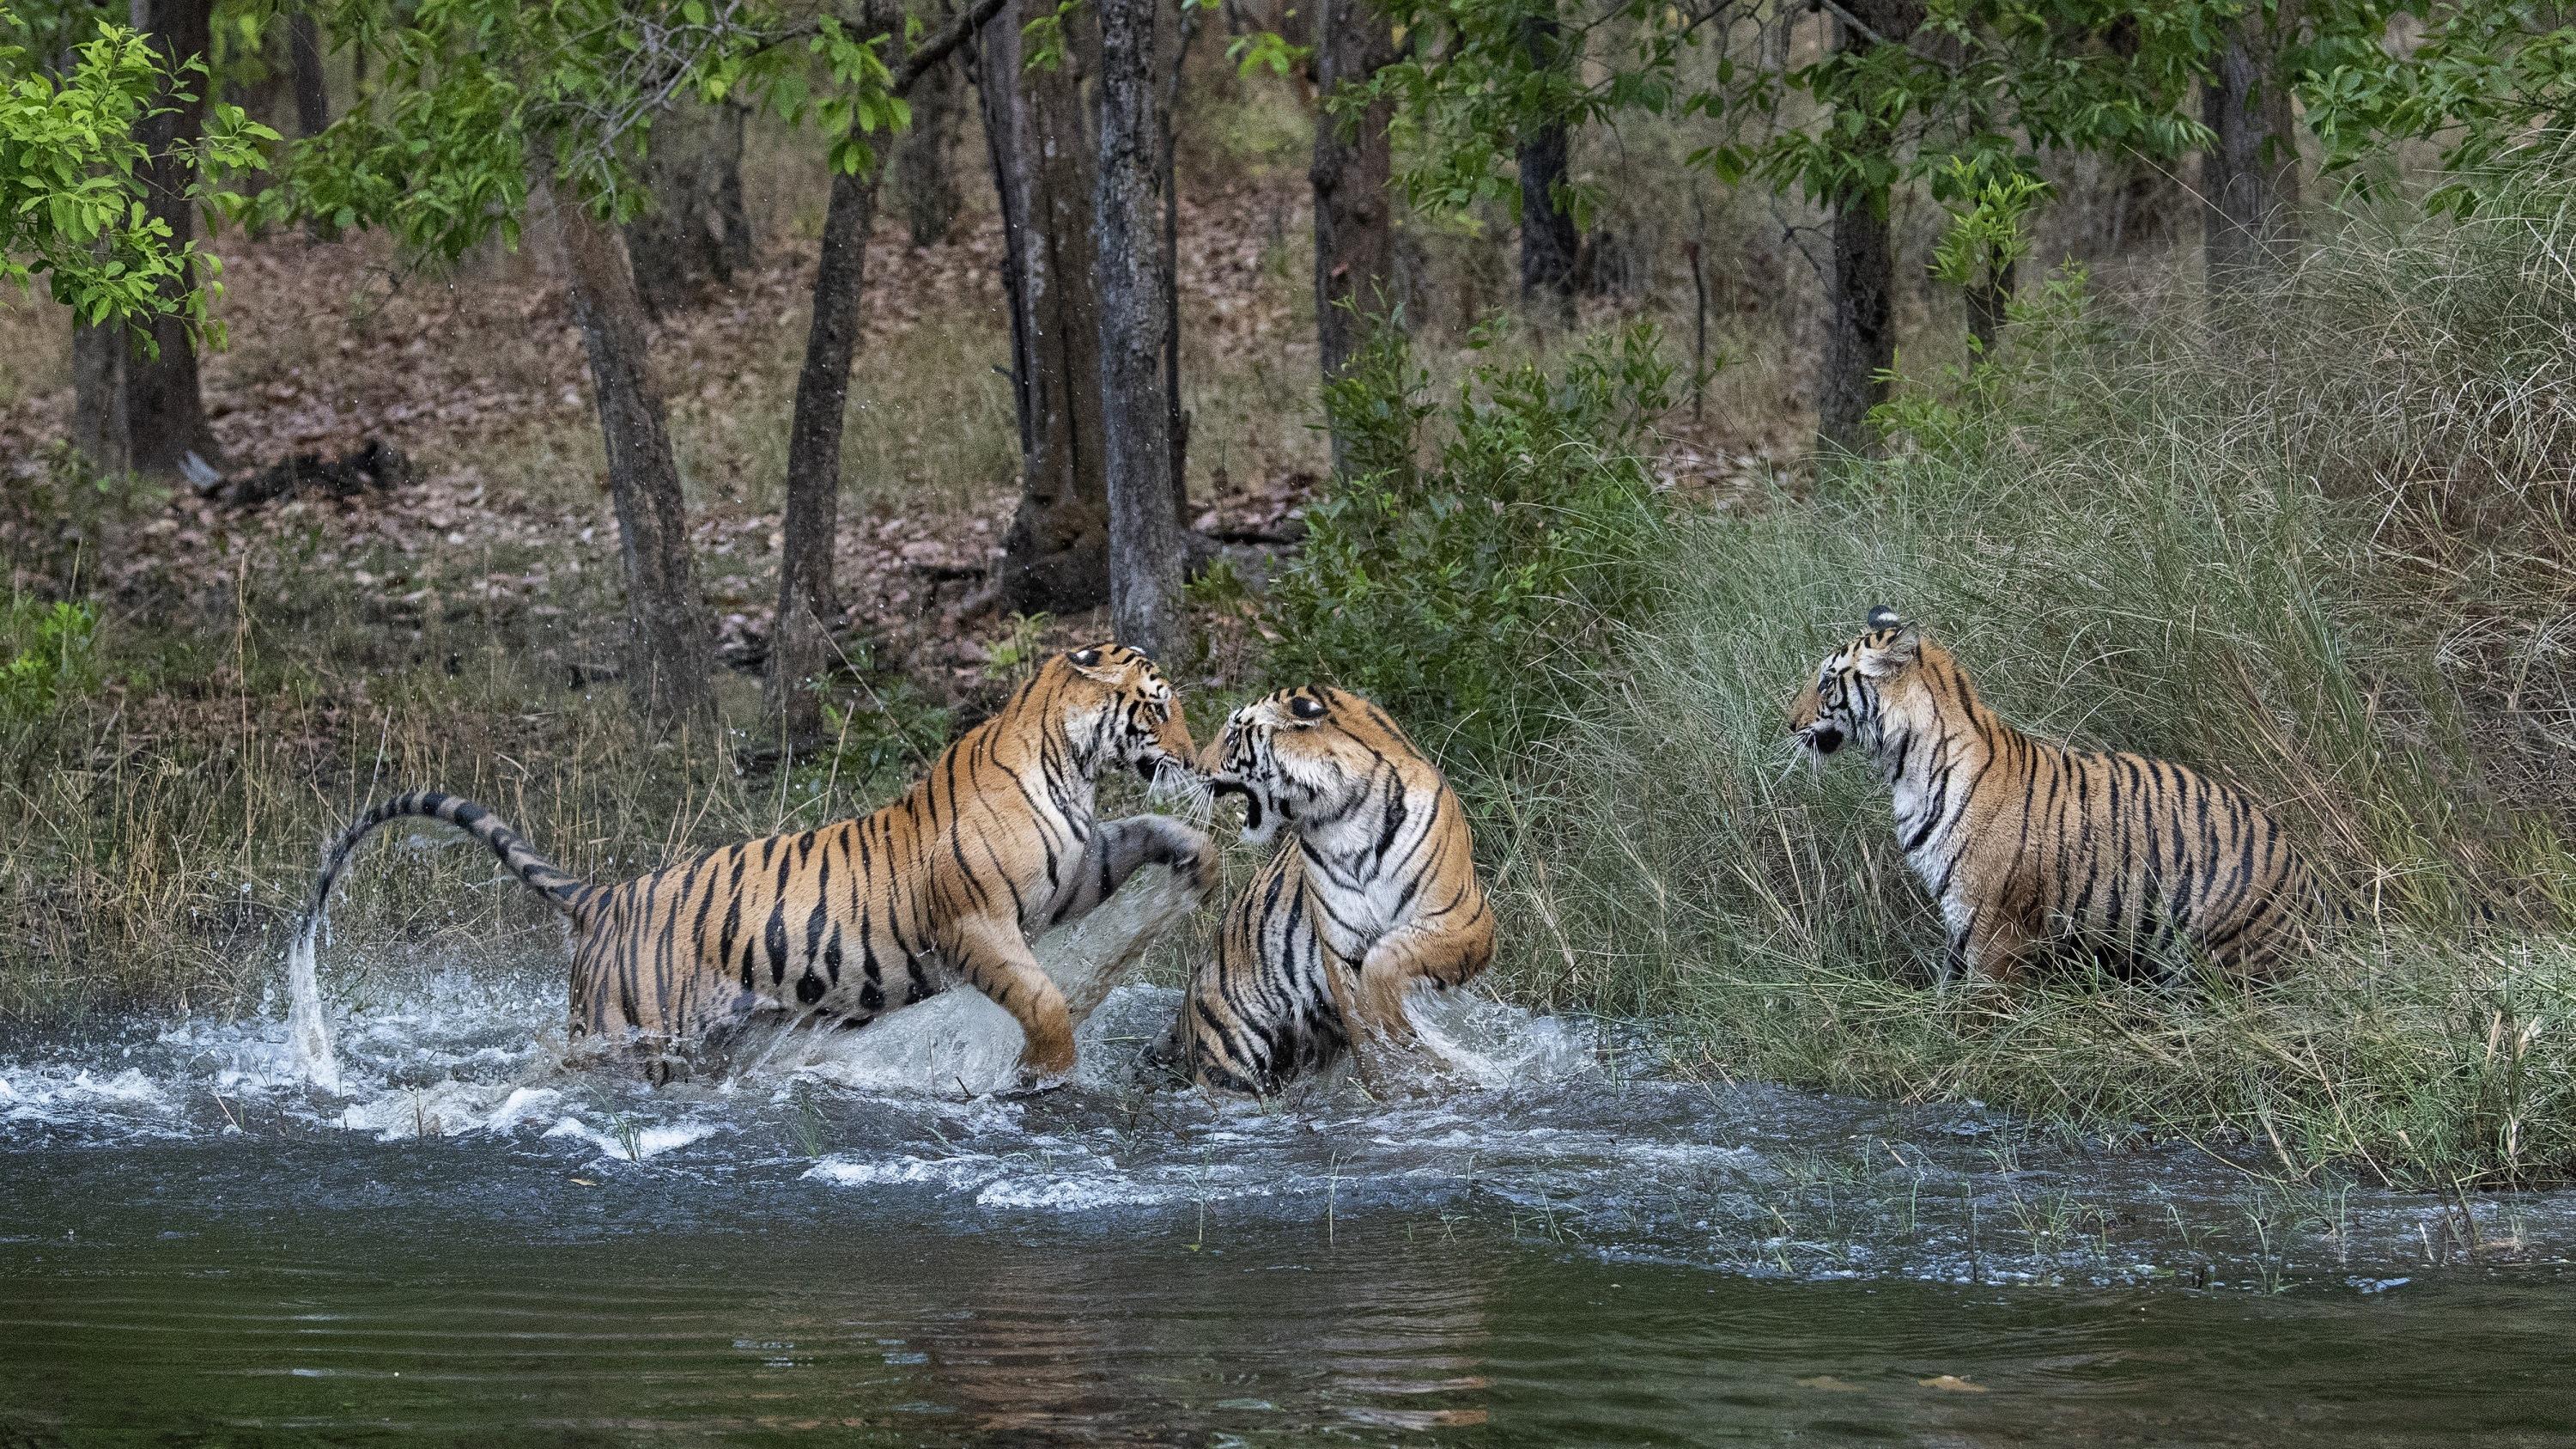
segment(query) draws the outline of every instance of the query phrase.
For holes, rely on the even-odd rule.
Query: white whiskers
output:
[[[1214,788],[1203,775],[1174,760],[1165,760],[1158,767],[1147,788],[1146,803],[1200,828],[1206,828],[1213,819],[1216,798]]]

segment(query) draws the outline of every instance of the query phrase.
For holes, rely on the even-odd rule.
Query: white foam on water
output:
[[[693,1144],[728,1128],[723,1124],[699,1121],[651,1126],[626,1126],[613,1133],[592,1128],[577,1116],[564,1115],[541,1135],[547,1139],[571,1139],[592,1145],[602,1155],[624,1161],[638,1162]]]
[[[502,1083],[473,1083],[448,1080],[420,1089],[391,1092],[345,1108],[336,1123],[344,1129],[372,1134],[380,1143],[435,1136],[465,1136],[480,1132],[505,1132],[530,1123],[554,1123],[565,1099],[560,1090]]]
[[[55,1064],[0,1070],[0,1123],[52,1126],[94,1122],[113,1124],[128,1132],[155,1138],[186,1135],[177,1116],[177,1108],[165,1087],[135,1067],[112,1073],[95,1072],[83,1067]]]
[[[317,958],[318,939],[325,929],[326,918],[320,907],[298,931],[287,956],[289,997],[288,1036],[295,1070],[318,1091],[342,1095],[345,1085],[325,1008],[318,989]]]

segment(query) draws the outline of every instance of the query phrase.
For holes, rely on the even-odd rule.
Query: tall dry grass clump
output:
[[[1519,930],[1507,978],[1536,998],[1669,1025],[1685,1061],[1862,1092],[1971,1097],[2084,1124],[2243,1140],[2299,1173],[2333,1160],[2394,1180],[2494,1184],[2576,1176],[2576,863],[2576,612],[2576,399],[2576,176],[2554,151],[2484,180],[2479,208],[2457,222],[2345,218],[2287,279],[2110,312],[2064,278],[2031,299],[2000,358],[1891,404],[1894,455],[1675,526],[1660,608],[1628,630],[1622,656],[1546,754],[1517,773],[1499,871]],[[1999,710],[2035,733],[2173,757],[2234,781],[2280,809],[2354,904],[2356,923],[2278,986],[2169,992],[2087,977],[2042,982],[2005,1011],[1927,988],[1939,926],[1896,851],[1884,789],[1857,764],[1795,770],[1782,725],[1790,693],[1876,602],[1893,604],[1949,642]]]

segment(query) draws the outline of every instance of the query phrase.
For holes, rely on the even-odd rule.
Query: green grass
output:
[[[2576,1177],[2576,1066],[2561,1037],[2576,1005],[2576,872],[2567,847],[2576,679],[2566,642],[2576,422],[2556,390],[2576,362],[2573,189],[2539,169],[2497,181],[2489,209],[2463,225],[2345,223],[2281,286],[2218,305],[2089,306],[2072,283],[2040,295],[1990,371],[1913,387],[1893,409],[1894,454],[1675,523],[1656,608],[1630,626],[1551,745],[1472,797],[1504,801],[1486,832],[1512,926],[1504,976],[1517,995],[1660,1024],[1684,1064],[1881,1095],[1970,1098],[2091,1128],[2242,1142],[2296,1175],[2333,1163],[2396,1182],[2503,1185]],[[2163,754],[2232,779],[2279,808],[2357,906],[2358,921],[2276,986],[2170,992],[2064,977],[2003,1000],[1927,989],[1938,923],[1896,852],[1884,790],[1854,761],[1797,769],[1784,735],[1785,706],[1802,678],[1879,603],[1893,604],[1949,642],[2000,711],[2043,735]]]

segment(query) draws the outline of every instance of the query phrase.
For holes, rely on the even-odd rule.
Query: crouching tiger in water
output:
[[[1867,631],[1827,659],[1793,704],[1790,727],[1798,743],[1819,756],[1858,742],[1892,789],[1897,833],[1909,865],[1938,902],[1949,938],[1943,975],[2010,981],[2035,946],[2073,943],[2152,965],[2182,944],[2235,971],[2259,971],[2307,934],[2323,901],[2315,874],[2274,817],[2238,791],[2182,766],[2133,754],[2079,750],[2027,737],[1984,706],[1954,656],[1885,607],[1871,610]]]
[[[772,1009],[854,1026],[925,998],[946,983],[940,969],[972,984],[1016,1018],[1026,1034],[1021,1067],[1033,1080],[1061,1079],[1075,1064],[1068,1003],[1030,951],[1031,934],[1089,913],[1143,863],[1167,864],[1201,897],[1214,884],[1215,850],[1203,832],[1159,815],[1095,822],[1094,783],[1101,770],[1124,764],[1145,775],[1193,769],[1193,746],[1172,689],[1148,658],[1130,649],[1106,644],[1051,658],[997,713],[955,741],[903,798],[865,818],[744,843],[614,886],[587,885],[554,867],[481,806],[433,791],[402,796],[373,807],[328,849],[305,932],[316,931],[332,886],[367,833],[394,818],[430,815],[472,832],[571,923],[571,1035],[624,1038],[649,1051]]]
[[[1215,958],[1197,972],[1160,1054],[1202,1086],[1245,1092],[1274,1092],[1302,1070],[1327,1064],[1357,1035],[1364,1068],[1371,1042],[1412,1037],[1403,999],[1420,980],[1456,987],[1485,969],[1493,953],[1493,922],[1474,868],[1469,829],[1459,803],[1437,768],[1376,705],[1338,689],[1311,687],[1280,692],[1236,711],[1209,748],[1205,769],[1218,791],[1245,797],[1245,839],[1266,844],[1288,826],[1292,838],[1226,912]]]

